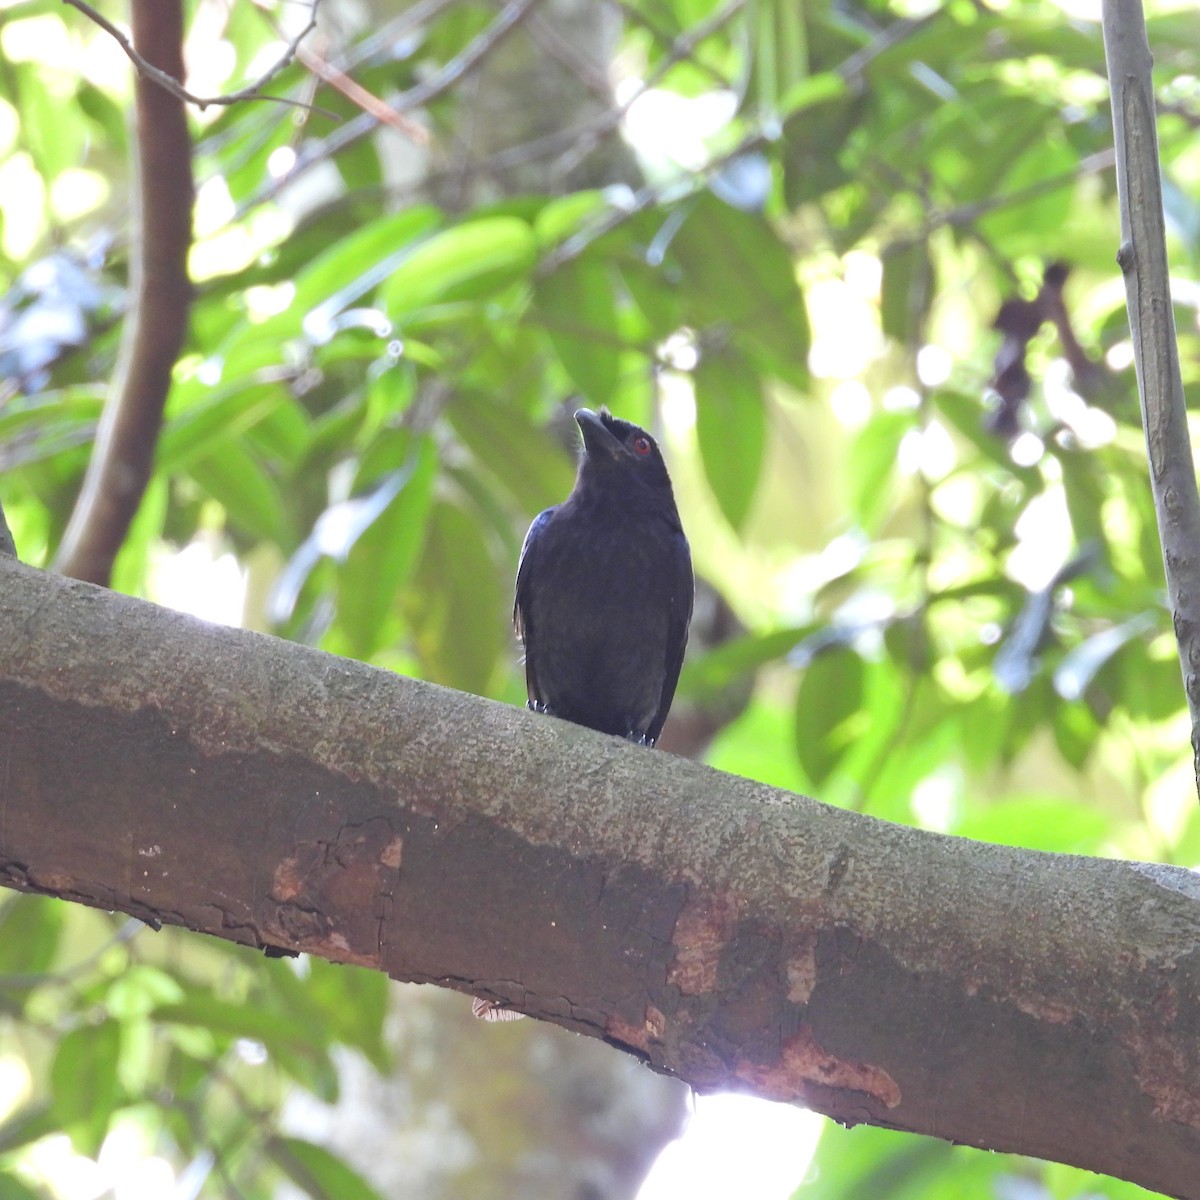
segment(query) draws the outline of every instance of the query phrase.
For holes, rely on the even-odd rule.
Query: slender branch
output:
[[[557,167],[561,175],[566,175],[596,149],[601,140],[611,134],[619,127],[634,103],[658,85],[679,63],[691,59],[698,47],[732,21],[745,6],[746,0],[729,0],[707,20],[694,26],[675,39],[671,47],[654,69],[624,101],[601,114],[576,133],[567,144],[567,154]]]
[[[511,32],[519,25],[540,0],[510,0],[496,19],[459,54],[449,61],[428,80],[409,90],[399,99],[398,104],[405,111],[423,105],[457,85],[467,73],[471,71]]]
[[[402,114],[427,103],[459,84],[513,30],[525,19],[539,0],[511,0],[493,22],[465,48],[427,80],[386,104],[390,112]],[[258,205],[272,199],[314,167],[375,130],[380,120],[373,111],[366,110],[326,137],[317,145],[302,151],[296,162],[286,174],[266,185],[243,203],[236,214],[239,218]],[[431,18],[444,7],[445,0],[428,0],[422,11]]]
[[[634,22],[642,28],[662,47],[670,49],[674,40],[672,34],[657,24],[652,15],[643,11],[639,5],[629,0],[612,0],[626,19]],[[727,77],[710,64],[698,57],[691,60],[691,65],[703,73],[720,88],[727,88],[731,85]]]
[[[246,101],[264,100],[320,113],[336,121],[340,119],[336,113],[287,97],[265,94],[262,90],[282,72],[296,57],[300,43],[316,26],[319,0],[311,0],[309,21],[289,42],[279,60],[253,83],[233,93],[208,97],[197,96],[182,85],[183,73],[176,76],[160,67],[138,51],[136,33],[133,41],[118,27],[83,0],[61,0],[66,4],[77,9],[112,37],[134,64],[141,77],[151,80],[181,101],[195,105],[202,111],[211,106],[227,106]]]
[[[294,57],[317,78],[332,87],[374,118],[406,135],[416,144],[423,145],[428,143],[428,131],[374,95],[338,67],[329,62],[320,54],[294,39],[291,46]],[[278,36],[282,37],[279,24],[268,9],[269,0],[252,0]],[[312,0],[314,18],[310,25],[315,23],[315,9],[320,0]]]
[[[186,259],[191,242],[191,210],[194,196],[190,138],[184,106],[179,96],[139,72],[135,85],[136,230],[132,274],[133,305],[125,324],[119,359],[84,482],[57,556],[55,567],[63,573],[105,585],[149,480],[172,370],[186,333],[191,295]],[[182,80],[184,71],[182,51],[184,29],[182,0],[131,0],[132,27],[137,53],[162,73]]]
[[[306,47],[301,46],[295,51],[299,62],[320,79],[341,93],[377,121],[401,132],[418,145],[426,145],[429,140],[429,133],[425,128],[370,92],[352,78]]]
[[[527,23],[528,33],[543,51],[575,76],[578,81],[599,100],[606,105],[612,103],[612,85],[606,70],[561,34],[553,23],[537,13],[532,13]]]
[[[1170,289],[1156,129],[1151,57],[1140,0],[1103,0],[1103,26],[1114,126],[1121,221],[1121,246],[1117,257],[1124,275],[1155,509],[1191,724],[1197,788],[1200,793],[1200,507],[1180,369]]]

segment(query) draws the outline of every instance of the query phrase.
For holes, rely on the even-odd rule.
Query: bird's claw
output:
[[[548,706],[538,700],[529,699],[527,702],[527,710],[546,715],[552,715]]]
[[[655,744],[653,739],[649,738],[646,733],[637,731],[629,731],[624,736],[626,740],[636,745],[651,747]]]

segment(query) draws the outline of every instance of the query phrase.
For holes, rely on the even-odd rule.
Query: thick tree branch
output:
[[[98,430],[91,461],[55,563],[61,573],[99,583],[108,583],[115,557],[127,533],[149,479],[173,367],[186,334],[191,292],[187,269],[193,196],[190,138],[182,100],[139,73],[135,83],[136,155],[136,208],[131,309],[126,318],[119,361]],[[141,55],[172,77],[183,79],[183,0],[131,0],[133,40]]]
[[[1197,790],[1200,794],[1200,507],[1179,362],[1170,287],[1156,129],[1152,69],[1141,0],[1103,0],[1103,25],[1114,125],[1122,242],[1118,257],[1124,276],[1157,522],[1191,722]]]
[[[926,834],[846,812],[575,727],[256,634],[224,629],[0,558],[0,628],[10,631],[0,665],[0,877],[10,885],[188,927],[251,945],[287,947],[483,995],[614,1044],[703,1089],[735,1087],[860,1121],[1078,1164],[1189,1200],[1200,1197],[1200,882],[1185,870],[1022,851]]]

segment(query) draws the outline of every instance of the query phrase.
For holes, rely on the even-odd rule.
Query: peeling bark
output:
[[[0,571],[0,876],[9,884],[253,944],[306,951],[485,996],[617,1046],[701,1089],[734,1087],[815,1108],[846,1122],[866,1122],[1080,1165],[1190,1200],[1200,1197],[1200,880],[1184,870],[995,847],[890,825],[558,722],[251,633],[223,629],[2,559]]]

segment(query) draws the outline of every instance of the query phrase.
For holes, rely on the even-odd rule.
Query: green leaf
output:
[[[230,442],[223,445],[220,451],[190,465],[188,473],[200,487],[221,504],[228,516],[230,523],[256,538],[277,542],[283,540],[285,523],[283,499],[278,486],[258,461],[240,443]]]
[[[549,340],[571,380],[593,406],[609,405],[618,386],[620,374],[621,333],[611,269],[606,262],[589,257],[576,258],[537,282],[533,309],[544,323]]]
[[[817,106],[845,96],[849,93],[849,87],[844,77],[835,71],[827,71],[819,74],[809,76],[796,82],[785,90],[779,104],[780,115],[789,118]]]
[[[279,343],[304,337],[306,321],[311,323],[317,309],[323,318],[310,330],[317,341],[328,335],[327,321],[385,278],[397,263],[412,257],[416,245],[441,223],[440,213],[428,206],[416,206],[396,215],[381,218],[350,234],[336,239],[329,248],[294,275],[295,293],[287,309],[257,323],[245,319],[238,323],[220,347],[220,356],[230,365],[241,355],[257,356],[262,363],[283,361]]]
[[[801,793],[808,783],[799,770],[795,757],[779,753],[792,735],[793,714],[780,703],[752,700],[740,717],[720,732],[705,757],[710,766],[773,786]]]
[[[676,288],[667,286],[660,272],[653,269],[641,257],[620,263],[619,270],[620,278],[638,312],[643,318],[642,335],[647,341],[661,340],[676,332],[684,322],[682,300]]]
[[[106,991],[106,1007],[111,1015],[122,1020],[144,1017],[158,1007],[180,1001],[184,996],[184,990],[175,978],[160,968],[142,963],[133,963],[125,968],[113,981]]]
[[[387,634],[386,617],[395,605],[398,592],[413,571],[425,540],[428,515],[438,472],[437,452],[431,437],[412,438],[405,432],[388,431],[374,444],[369,471],[366,460],[359,474],[359,490],[378,486],[387,470],[403,472],[404,477],[398,494],[355,543],[338,572],[338,618],[356,655],[367,658],[380,648]]]
[[[749,634],[721,643],[699,656],[691,654],[685,659],[679,682],[679,693],[697,701],[715,695],[741,677],[769,663],[783,658],[805,638],[815,631],[816,625],[783,628],[766,634]]]
[[[531,273],[538,251],[536,235],[528,223],[514,217],[484,217],[450,228],[426,240],[400,262],[382,289],[383,306],[392,320],[402,325],[436,304],[483,299]]]
[[[479,528],[478,521],[461,508],[448,503],[438,503],[431,512],[427,540],[414,587],[406,600],[425,677],[444,685],[479,694],[487,694],[498,657],[510,638],[506,615],[510,609],[508,586],[503,586]]]
[[[805,671],[796,698],[795,735],[797,751],[801,765],[811,783],[819,786],[832,774],[852,745],[845,724],[863,707],[865,671],[862,658],[851,649],[838,648],[816,654]]]
[[[0,908],[0,976],[9,977],[0,981],[0,988],[32,986],[37,981],[36,977],[48,970],[56,955],[63,926],[65,904],[58,899],[33,895],[9,894]],[[30,976],[28,985],[16,977]]]
[[[849,509],[855,520],[866,530],[873,533],[888,514],[895,499],[896,466],[900,444],[907,433],[914,428],[915,413],[906,411],[876,413],[856,436],[850,448],[845,468],[846,486],[849,490]]]
[[[268,1146],[270,1156],[275,1163],[295,1185],[314,1200],[381,1200],[379,1193],[345,1162],[321,1146],[298,1138],[283,1137],[269,1139]]]
[[[784,194],[788,206],[793,209],[842,187],[851,177],[847,156],[829,152],[830,146],[844,146],[863,121],[866,98],[847,92],[810,96],[785,121],[780,142]],[[792,103],[791,98],[785,94],[784,104]]]
[[[117,1106],[119,1092],[118,1071],[122,1043],[121,1026],[114,1020],[104,1020],[98,1024],[81,1026],[67,1033],[59,1040],[51,1069],[51,1084],[54,1097],[54,1110],[77,1152],[93,1158],[97,1155]]]
[[[182,1000],[157,1006],[152,1012],[157,1022],[199,1027],[221,1038],[245,1038],[259,1041],[268,1047],[287,1045],[298,1047],[327,1045],[329,1039],[322,1036],[322,1027],[318,1024],[277,1008],[266,1006],[257,998],[240,1003],[223,1000],[207,992],[193,988]]]
[[[64,108],[72,104],[74,97],[67,99],[51,90],[46,83],[46,72],[33,64],[22,64],[18,66],[9,65],[9,82],[15,86],[15,100],[19,103],[22,143],[29,151],[34,164],[49,185],[65,169],[79,166],[85,160],[85,127],[81,121],[63,119]],[[72,75],[64,74],[61,79],[72,79]]]
[[[1080,546],[1096,541],[1107,550],[1106,532],[1102,514],[1105,491],[1101,462],[1097,455],[1057,448],[1055,453],[1061,465],[1065,498],[1076,542]]]
[[[1088,705],[1081,702],[1056,704],[1052,711],[1052,726],[1056,744],[1064,759],[1077,771],[1083,771],[1097,743],[1102,727]]]
[[[493,476],[527,513],[535,513],[563,500],[571,489],[574,472],[569,456],[546,431],[535,426],[524,414],[480,391],[466,390],[454,398],[449,414],[456,432],[478,461],[480,471]]]
[[[728,328],[736,345],[759,370],[770,373],[801,387],[807,382],[807,357],[810,341],[809,324],[791,253],[764,217],[732,208],[708,193],[696,199],[670,245],[671,256],[685,276],[678,286],[694,323],[701,328]]]
[[[1049,794],[1008,798],[987,806],[968,809],[953,831],[956,835],[981,841],[1058,853],[1095,854],[1110,834],[1111,819],[1094,805]]]
[[[917,343],[929,312],[935,289],[934,269],[927,241],[892,243],[882,254],[881,320],[884,333],[904,345],[911,346]]]
[[[50,1193],[43,1190],[35,1190],[31,1187],[18,1176],[5,1170],[0,1170],[0,1195],[6,1200],[49,1200]]]
[[[312,956],[308,961],[310,974],[306,980],[298,980],[323,1016],[336,1040],[361,1051],[382,1074],[392,1068],[393,1056],[385,1038],[385,1023],[390,1009],[391,981],[381,972],[336,964]]]
[[[1138,653],[1121,654],[1113,661],[1120,667],[1119,686],[1114,689],[1118,701],[1133,717],[1153,721],[1166,720],[1182,710],[1186,702],[1180,664],[1177,655],[1172,652],[1163,658],[1139,649]],[[1161,620],[1169,627],[1169,617],[1163,613]]]
[[[592,190],[572,193],[550,200],[535,217],[533,224],[540,248],[544,251],[550,250],[581,230],[591,220],[608,212],[610,206],[602,190]]]
[[[707,478],[724,516],[737,531],[742,529],[751,509],[761,472],[766,439],[766,411],[760,381],[748,363],[737,353],[705,353],[693,373],[696,403],[696,427],[699,450]]]
[[[252,378],[242,377],[230,386],[211,393],[204,403],[189,408],[178,416],[168,421],[162,432],[157,454],[157,469],[168,474],[187,469],[195,461],[212,453],[220,453],[224,443],[234,441],[290,398],[282,385],[264,385]]]
[[[355,280],[373,276],[380,265],[398,254],[411,253],[441,224],[441,214],[431,206],[413,206],[398,214],[383,217],[348,235],[338,237],[330,246],[295,277],[296,294],[290,311],[305,314],[318,304],[348,290]]]
[[[168,478],[157,471],[149,481],[130,528],[117,554],[110,584],[113,590],[132,595],[144,594],[151,556],[162,537],[166,517],[170,506]]]

